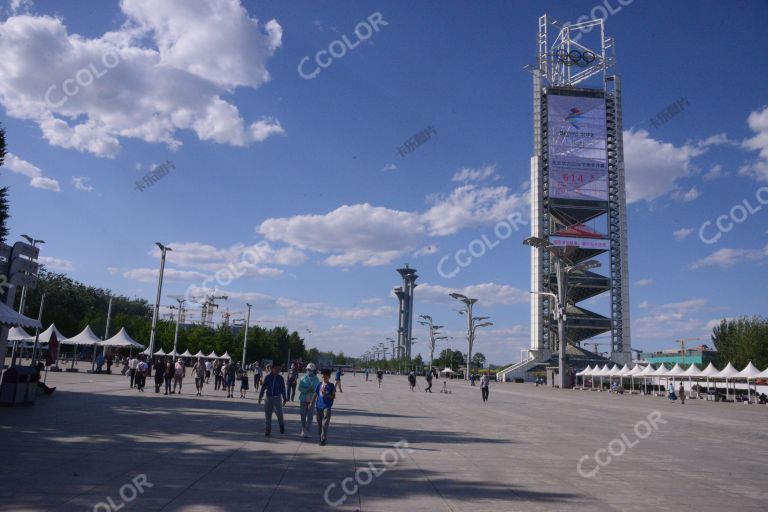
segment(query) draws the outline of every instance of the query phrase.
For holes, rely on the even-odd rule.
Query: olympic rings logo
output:
[[[576,65],[580,67],[585,67],[596,61],[596,56],[594,52],[587,50],[582,51],[574,49],[569,52],[558,48],[553,54],[556,61],[567,66],[571,66]]]

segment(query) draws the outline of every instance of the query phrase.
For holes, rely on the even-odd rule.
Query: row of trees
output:
[[[729,361],[736,367],[740,369],[750,361],[761,370],[768,367],[768,319],[757,316],[752,317],[744,317],[728,320],[724,319],[713,329],[712,340],[714,345],[718,352],[718,361],[721,367]]]
[[[109,299],[113,300],[109,335],[113,335],[124,327],[133,338],[144,344],[148,343],[151,329],[152,307],[146,300],[115,295],[108,290],[85,285],[59,273],[49,272],[42,268],[37,288],[29,291],[24,312],[29,316],[37,317],[42,292],[47,295],[43,312],[43,325],[54,323],[65,336],[73,336],[89,325],[97,335],[104,336]],[[290,353],[291,360],[306,359],[312,351],[307,351],[302,337],[295,331],[291,332],[283,326],[266,329],[259,326],[251,326],[248,333],[247,356],[248,361],[271,359],[280,364],[285,364]],[[220,355],[227,352],[238,361],[242,358],[243,332],[222,325],[215,328],[199,325],[189,325],[179,331],[177,350],[181,352],[188,350],[192,353],[216,351]],[[159,319],[155,344],[155,350],[162,348],[167,352],[172,350],[175,331],[175,321]]]

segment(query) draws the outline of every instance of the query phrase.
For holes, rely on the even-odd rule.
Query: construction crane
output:
[[[244,313],[244,311],[242,311],[230,312],[228,308],[226,311],[222,313],[223,325],[226,327],[230,326],[229,325],[229,321],[232,316]]]
[[[679,339],[674,341],[680,345],[681,360],[681,364],[685,364],[685,343],[691,341],[698,341],[702,339],[699,337],[695,338],[693,338]]]
[[[206,326],[213,324],[213,320],[214,310],[220,306],[215,301],[219,299],[228,300],[228,295],[221,295],[209,294],[202,297],[194,297],[189,300],[202,304],[201,319],[201,325]],[[203,302],[200,302],[201,298]]]
[[[180,314],[178,319],[180,325],[184,325],[186,320],[186,314],[187,308],[183,305],[187,300],[186,296],[178,295],[169,295],[166,297],[172,298],[176,300],[178,304],[178,306],[173,305],[168,308],[175,310],[180,308]]]

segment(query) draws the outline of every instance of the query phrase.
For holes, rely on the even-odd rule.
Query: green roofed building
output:
[[[656,364],[663,363],[670,365],[678,364],[683,365],[697,364],[702,369],[710,363],[715,361],[717,357],[717,351],[708,347],[706,344],[698,347],[687,349],[684,352],[679,349],[671,349],[650,353],[643,353],[643,359],[648,362]]]

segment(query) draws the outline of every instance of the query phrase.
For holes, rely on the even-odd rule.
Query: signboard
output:
[[[552,236],[548,238],[552,245],[563,247],[574,247],[584,249],[606,250],[610,250],[610,241],[606,239],[590,238],[560,237]]]
[[[608,172],[606,142],[605,98],[550,94],[548,98],[548,127],[550,198],[578,200],[608,201]]]

